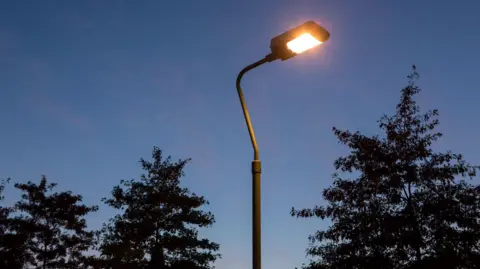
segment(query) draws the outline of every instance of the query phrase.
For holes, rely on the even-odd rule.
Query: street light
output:
[[[262,59],[242,69],[238,75],[236,81],[236,86],[242,108],[252,144],[254,153],[254,159],[252,162],[252,269],[261,269],[261,180],[261,163],[259,157],[259,152],[258,147],[248,111],[243,95],[240,83],[242,78],[245,73],[265,63],[280,59],[284,61],[313,48],[328,40],[330,33],[318,24],[312,21],[309,21],[301,25],[273,38],[270,45],[271,53],[266,56]]]

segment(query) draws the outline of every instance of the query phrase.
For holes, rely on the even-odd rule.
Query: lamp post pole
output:
[[[254,154],[251,167],[252,179],[252,269],[261,269],[261,162],[259,156],[259,151],[254,131],[246,103],[243,94],[241,86],[241,80],[245,73],[265,63],[272,61],[273,57],[269,54],[264,58],[242,69],[238,75],[236,81],[236,86],[241,105],[253,148]]]
[[[261,269],[261,164],[259,156],[259,151],[249,113],[246,105],[241,87],[241,79],[247,72],[263,64],[279,59],[283,61],[291,58],[315,47],[326,41],[329,37],[330,33],[318,24],[312,21],[308,21],[301,25],[273,38],[270,43],[271,53],[266,56],[262,59],[242,69],[238,75],[236,81],[236,86],[238,94],[250,137],[254,153],[251,170],[252,176],[252,269]]]

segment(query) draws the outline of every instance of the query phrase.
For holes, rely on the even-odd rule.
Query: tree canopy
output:
[[[212,268],[216,259],[220,257],[218,244],[200,236],[199,229],[211,227],[215,223],[214,215],[204,209],[208,204],[207,199],[182,186],[180,181],[184,174],[184,169],[191,159],[172,161],[170,156],[163,158],[161,149],[154,147],[151,161],[140,159],[140,165],[145,172],[138,179],[121,180],[119,185],[114,186],[110,196],[101,200],[118,213],[104,223],[103,228],[96,231],[87,229],[87,215],[98,210],[98,206],[88,206],[82,203],[82,196],[68,191],[56,192],[57,183],[49,182],[44,175],[39,182],[14,183],[14,188],[22,194],[20,198],[15,204],[5,205],[3,194],[8,180],[0,181],[0,250],[0,268],[15,269],[92,269],[207,269]]]
[[[31,182],[14,184],[15,188],[22,193],[21,199],[12,207],[7,207],[8,214],[3,216],[1,254],[5,258],[1,260],[6,267],[14,269],[19,268],[37,268],[42,269],[53,268],[57,269],[64,268],[81,268],[87,266],[85,252],[93,245],[94,231],[87,231],[85,215],[97,211],[98,207],[82,205],[82,196],[69,191],[61,192],[52,192],[57,184],[48,182],[44,175],[38,184]]]
[[[113,218],[104,226],[100,249],[104,263],[111,267],[160,269],[165,268],[194,268],[202,269],[210,268],[218,256],[219,245],[198,235],[198,228],[209,227],[215,222],[213,213],[203,211],[202,207],[209,203],[204,197],[193,193],[188,189],[180,186],[180,179],[184,174],[183,170],[190,160],[189,159],[172,162],[171,157],[163,158],[161,149],[154,147],[151,161],[141,159],[140,163],[145,173],[141,175],[139,179],[122,180],[120,184],[114,187],[109,198],[102,200],[108,205],[122,212]]]
[[[480,187],[466,181],[475,176],[480,167],[467,163],[461,154],[449,151],[436,153],[431,146],[442,136],[437,130],[439,112],[435,109],[422,114],[415,98],[421,91],[416,82],[419,77],[415,65],[409,77],[408,85],[401,90],[401,97],[394,114],[390,116],[384,115],[378,122],[382,135],[368,136],[355,132],[333,128],[334,133],[340,143],[350,148],[350,154],[336,159],[334,165],[337,171],[333,176],[333,185],[323,191],[323,197],[328,205],[302,209],[292,209],[291,215],[302,218],[315,217],[332,220],[332,225],[327,229],[318,231],[309,237],[311,243],[306,252],[311,258],[311,262],[302,266],[306,269],[341,269],[436,268],[440,266],[444,268],[478,268],[480,262]]]

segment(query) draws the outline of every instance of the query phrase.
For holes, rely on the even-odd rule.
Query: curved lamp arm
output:
[[[241,86],[241,80],[245,73],[265,63],[273,61],[275,59],[271,53],[264,58],[252,64],[247,66],[240,71],[237,77],[236,82],[236,86],[238,94],[244,115],[251,141],[254,152],[254,160],[259,160],[259,152],[253,127],[251,121],[249,113],[244,98]]]

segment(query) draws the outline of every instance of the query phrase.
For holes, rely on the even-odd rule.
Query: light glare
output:
[[[321,42],[314,38],[311,34],[307,33],[305,33],[287,43],[287,47],[292,51],[297,54],[299,54],[312,48],[321,44],[323,42]]]

